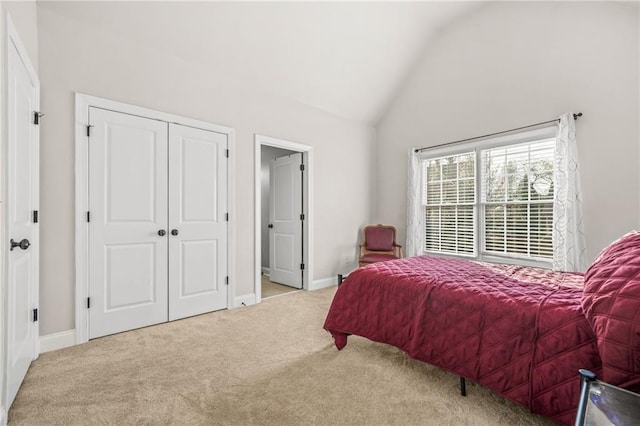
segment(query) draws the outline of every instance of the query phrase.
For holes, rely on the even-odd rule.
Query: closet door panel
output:
[[[170,225],[169,248],[169,319],[173,320],[225,308],[227,307],[227,217],[227,159],[225,153],[227,146],[227,135],[170,123],[169,132],[169,221]]]
[[[122,113],[91,107],[89,115],[93,128],[89,141],[89,196],[90,216],[89,231],[90,263],[90,338],[102,336],[167,321],[168,251],[167,227],[168,151],[167,123]],[[161,230],[166,233],[159,236]]]

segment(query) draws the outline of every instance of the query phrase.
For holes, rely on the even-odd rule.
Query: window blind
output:
[[[541,259],[551,259],[553,255],[552,233],[553,227],[553,159],[555,139],[534,142],[490,149],[481,151],[482,189],[481,203],[484,231],[484,243],[483,252],[517,257],[522,256]]]
[[[445,253],[471,256],[475,254],[476,171],[476,155],[474,151],[460,154],[426,160],[422,161],[423,171],[423,186],[422,203],[424,207],[425,227],[424,252]]]

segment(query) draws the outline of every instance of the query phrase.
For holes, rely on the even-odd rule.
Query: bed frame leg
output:
[[[464,377],[460,377],[460,390],[461,396],[466,396],[466,382]]]

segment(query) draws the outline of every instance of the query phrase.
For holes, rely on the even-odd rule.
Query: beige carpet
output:
[[[262,299],[288,293],[299,290],[298,289],[270,281],[268,276],[262,274],[261,295]]]
[[[334,287],[313,292],[297,292],[288,296],[269,299],[258,305],[209,314],[98,339],[83,345],[43,354],[32,366],[9,414],[9,423],[13,425],[108,424],[118,425],[139,424],[230,424],[289,425],[296,424],[385,425],[542,425],[551,423],[499,397],[481,386],[469,385],[467,398],[458,395],[458,378],[439,369],[410,359],[397,349],[352,336],[346,348],[338,353],[322,325],[334,291]]]

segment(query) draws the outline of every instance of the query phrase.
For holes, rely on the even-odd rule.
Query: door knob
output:
[[[24,239],[19,242],[15,242],[12,238],[10,241],[10,251],[14,251],[14,248],[18,247],[23,250],[27,250],[30,246],[31,245],[28,239]]]
[[[157,232],[160,237],[161,235],[161,237],[166,235],[166,231],[162,229]]]
[[[269,228],[273,228],[273,224],[269,224],[268,227]]]
[[[172,231],[171,229],[171,235],[176,236],[180,233],[179,232],[177,229],[173,229]]]

